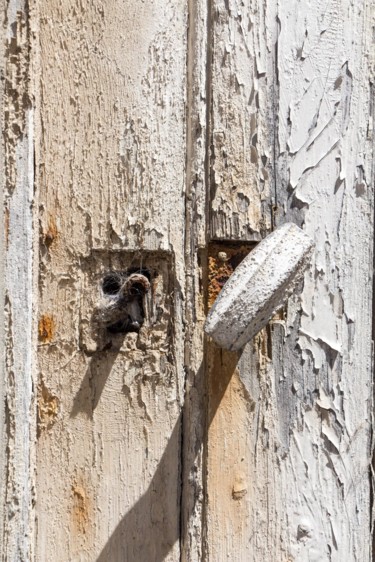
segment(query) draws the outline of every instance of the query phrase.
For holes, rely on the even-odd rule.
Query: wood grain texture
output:
[[[212,98],[210,110],[211,137],[209,225],[207,229],[213,239],[258,241],[271,229],[275,202],[274,165],[275,103],[276,79],[275,73],[276,55],[274,45],[277,34],[276,3],[263,4],[250,2],[212,2],[211,18],[212,50]],[[264,469],[259,462],[267,460],[267,440],[262,441],[262,427],[266,425],[264,408],[270,397],[270,383],[266,375],[269,347],[269,333],[265,330],[241,353],[226,352],[208,342],[207,347],[208,411],[206,461],[205,560],[268,560],[275,548],[262,550],[262,541],[266,541],[266,537],[256,540],[260,518],[271,516],[272,505],[267,508],[267,482],[263,479]]]
[[[40,281],[40,318],[44,318],[42,327],[53,326],[52,330],[42,330],[39,349],[38,440],[37,483],[38,519],[37,560],[158,561],[179,560],[180,512],[180,445],[183,374],[182,298],[184,293],[185,133],[187,18],[185,1],[155,2],[40,1],[41,83],[41,146],[38,164],[40,197],[41,256]],[[103,346],[91,332],[93,314],[101,294],[101,282],[108,270],[122,271],[130,267],[143,267],[156,272],[147,317],[140,332],[106,338]]]
[[[277,57],[276,71],[267,79],[276,83],[275,112],[276,223],[291,220],[302,226],[315,240],[316,250],[313,267],[305,277],[302,296],[292,296],[286,308],[236,359],[224,357],[219,349],[211,349],[209,368],[210,410],[215,412],[208,434],[207,459],[207,522],[208,560],[326,561],[351,560],[371,560],[370,514],[372,393],[372,351],[371,346],[373,226],[373,117],[372,109],[373,53],[372,35],[373,11],[368,2],[278,2],[277,13],[278,28],[270,43],[275,45],[266,56]],[[221,193],[232,209],[232,195],[229,188]],[[265,37],[268,32],[261,26],[257,32]],[[242,134],[232,144],[241,146]],[[229,226],[222,238],[232,236]]]

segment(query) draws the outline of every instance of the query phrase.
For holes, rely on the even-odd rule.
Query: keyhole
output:
[[[102,284],[102,289],[104,294],[112,296],[118,294],[120,290],[121,286],[121,279],[120,275],[114,273],[110,273],[104,277]]]

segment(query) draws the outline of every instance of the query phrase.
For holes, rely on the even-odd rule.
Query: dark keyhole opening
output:
[[[102,284],[102,289],[104,294],[106,295],[110,295],[112,296],[118,294],[119,291],[121,287],[121,276],[118,274],[114,273],[110,273],[104,277]]]

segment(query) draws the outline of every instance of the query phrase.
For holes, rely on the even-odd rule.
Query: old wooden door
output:
[[[2,21],[3,179],[2,279],[0,286],[5,305],[2,323],[1,432],[1,560],[129,562],[371,561],[372,411],[373,112],[374,14],[370,0],[168,0],[4,0]],[[244,255],[274,227],[286,221],[295,222],[315,239],[316,251],[301,294],[295,294],[267,327],[240,353],[224,352],[203,336],[204,317],[222,285]],[[104,323],[103,307],[119,289],[118,275],[141,274],[151,288],[136,303],[139,329]]]

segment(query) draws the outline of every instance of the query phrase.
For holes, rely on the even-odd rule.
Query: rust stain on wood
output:
[[[50,215],[48,220],[48,224],[46,232],[44,234],[44,242],[47,247],[51,246],[51,245],[57,237],[58,233],[55,216],[51,215]]]
[[[42,315],[39,321],[38,326],[38,330],[39,340],[44,343],[50,342],[54,336],[55,328],[54,318],[50,315]]]
[[[86,534],[88,525],[90,519],[91,507],[91,503],[88,496],[86,489],[82,482],[75,482],[72,486],[72,497],[73,505],[72,514],[74,530],[81,534]]]
[[[60,402],[58,398],[50,392],[50,391],[44,384],[43,380],[41,380],[38,386],[38,407],[37,411],[38,415],[38,432],[39,436],[42,431],[47,430],[52,427],[57,417],[59,410],[59,404]]]

